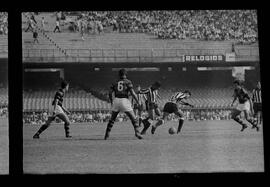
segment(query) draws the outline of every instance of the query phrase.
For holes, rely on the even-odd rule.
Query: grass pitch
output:
[[[32,139],[33,134],[37,131],[40,126],[26,125],[23,126],[23,165],[24,173],[38,174],[53,173],[77,173],[81,174],[96,173],[196,173],[223,172],[264,172],[263,137],[262,129],[258,132],[249,126],[244,132],[240,132],[241,126],[232,121],[208,121],[190,122],[185,122],[181,133],[177,135],[169,135],[168,132],[169,127],[173,126],[177,127],[178,122],[168,122],[157,129],[153,136],[149,130],[142,141],[135,138],[133,128],[130,122],[114,123],[109,140],[103,140],[106,127],[106,124],[72,124],[71,129],[72,139],[66,139],[64,136],[64,129],[63,124],[52,124],[46,131],[41,134],[40,139]]]

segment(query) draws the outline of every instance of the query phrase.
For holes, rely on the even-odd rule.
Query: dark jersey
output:
[[[132,82],[130,80],[126,79],[120,79],[115,82],[117,83],[114,83],[111,87],[112,91],[114,92],[114,96],[117,98],[127,98],[129,97],[129,93],[130,91],[133,87]]]
[[[60,106],[62,106],[64,94],[64,91],[61,89],[59,89],[55,94],[54,99],[52,103],[52,105],[55,105],[56,99],[58,99],[58,103],[56,103]]]
[[[146,97],[146,101],[150,103],[155,103],[157,102],[158,92],[157,90],[152,90],[151,86],[150,88],[145,89],[141,89],[139,92],[140,94],[144,94]]]
[[[250,98],[247,91],[243,88],[239,89],[235,89],[234,92],[234,97],[238,98],[239,103],[242,104],[249,100]]]

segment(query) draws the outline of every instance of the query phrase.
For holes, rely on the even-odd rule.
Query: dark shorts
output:
[[[167,102],[164,107],[163,109],[163,113],[164,112],[170,113],[169,114],[178,112],[178,108],[177,104],[171,102]]]
[[[254,103],[253,105],[254,113],[261,112],[262,112],[262,103]]]
[[[149,102],[147,101],[145,101],[146,110],[153,110],[158,108],[158,104],[154,102],[147,103]]]
[[[142,111],[143,109],[143,104],[139,104],[135,103],[133,106],[134,110],[137,110]]]

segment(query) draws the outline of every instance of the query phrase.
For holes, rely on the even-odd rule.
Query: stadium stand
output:
[[[0,106],[7,106],[8,100],[8,93],[7,88],[0,88]]]
[[[232,44],[234,44],[238,56],[244,58],[248,56],[258,56],[257,29],[257,20],[256,11],[250,10],[241,11],[235,10],[207,11],[115,11],[85,12],[75,15],[71,12],[57,17],[64,17],[64,19],[60,19],[62,33],[50,33],[50,37],[61,49],[65,51],[67,56],[72,57],[76,59],[94,57],[97,61],[102,57],[135,57],[139,56],[146,57],[160,56],[175,57],[175,55],[192,54],[224,54],[232,51]],[[23,46],[25,57],[33,57],[32,53],[44,57],[59,56],[66,56],[62,54],[53,54],[57,53],[55,49],[46,45],[41,42],[41,46],[34,49],[26,45]],[[42,16],[46,21],[46,26],[47,33],[52,32],[55,25],[55,21],[57,13],[40,13],[34,17],[36,18],[38,27],[40,27]],[[31,38],[29,34],[23,33],[24,44]],[[85,25],[83,30],[85,33],[84,40],[81,39],[81,25]],[[96,32],[99,24],[101,24],[104,32]],[[185,33],[184,37],[174,37],[175,33]],[[116,33],[113,28],[115,23],[117,26]],[[121,24],[128,28],[121,29]],[[76,29],[70,29],[73,24]]]

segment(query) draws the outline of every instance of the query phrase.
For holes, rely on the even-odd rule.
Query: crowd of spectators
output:
[[[7,118],[8,116],[8,107],[6,106],[0,106],[0,118]]]
[[[186,120],[192,121],[211,120],[227,120],[231,119],[231,111],[229,110],[221,109],[218,109],[214,110],[183,110]],[[109,121],[111,115],[110,111],[75,111],[77,112],[72,112],[69,116],[70,121],[73,123],[87,123],[91,124],[98,123],[98,124]],[[47,119],[49,114],[45,111],[41,112],[24,112],[23,117],[23,123],[36,125],[36,124],[40,125],[44,123]],[[127,121],[129,120],[127,116],[123,113],[120,113],[115,121],[120,122]],[[178,119],[178,117],[173,114],[169,115],[168,120],[173,121],[179,120]],[[147,112],[143,112],[142,115],[143,118],[147,116]],[[56,118],[56,122],[62,122],[57,118]]]
[[[0,35],[7,35],[8,33],[8,16],[7,12],[0,12]]]
[[[153,34],[162,39],[184,39],[186,38],[202,40],[215,40],[219,41],[230,40],[234,40],[243,43],[255,43],[258,39],[257,14],[256,10],[179,10],[177,11],[97,11],[74,13],[76,12],[66,12],[62,17],[72,23],[71,30],[78,31],[82,30],[92,31],[100,33],[106,28],[111,27],[113,31],[124,32],[137,32]],[[71,21],[70,16],[75,17],[75,20]]]

